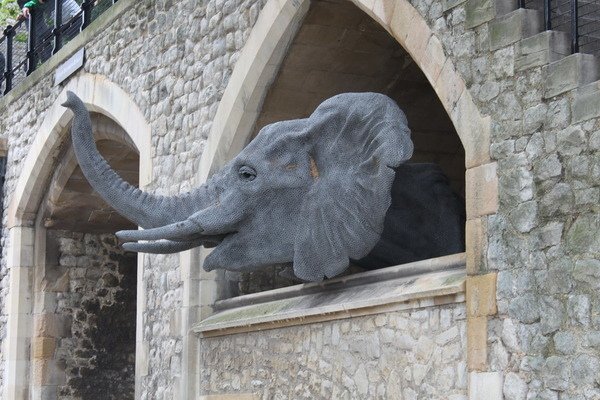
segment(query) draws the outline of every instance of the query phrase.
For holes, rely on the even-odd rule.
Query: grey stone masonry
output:
[[[572,108],[573,110],[573,122],[582,122],[600,116],[600,87],[597,82],[585,86],[579,89],[575,94]]]
[[[489,152],[497,180],[497,212],[476,218],[482,229],[481,243],[469,243],[466,253],[479,247],[477,273],[496,273],[497,315],[487,317],[486,373],[504,377],[502,386],[505,399],[594,400],[600,398],[600,200],[600,108],[597,69],[589,58],[578,54],[556,61],[564,43],[550,44],[553,34],[534,37],[541,29],[539,13],[524,10],[502,14],[496,0],[410,0],[434,36],[414,47],[429,49],[431,44],[440,42],[446,59],[441,76],[454,69],[464,82],[456,82],[456,93],[437,93],[444,96],[457,95],[456,105],[472,97],[475,109],[490,120]],[[431,307],[426,309],[199,340],[201,371],[195,378],[202,393],[262,393],[268,398],[387,398],[445,398],[465,400],[466,389],[464,306]],[[266,0],[225,0],[191,1],[154,0],[133,2],[130,10],[114,17],[113,23],[86,44],[86,65],[78,74],[96,74],[118,85],[142,111],[152,131],[152,183],[149,189],[159,194],[177,194],[192,188],[217,108],[240,54]],[[140,317],[143,344],[138,386],[140,399],[177,399],[186,366],[182,334],[184,280],[179,255],[147,256],[140,281],[145,309]],[[26,158],[45,117],[63,87],[53,86],[53,73],[48,73],[26,94],[0,109],[0,131],[8,140],[4,209],[8,208]],[[7,216],[5,212],[1,242],[3,251],[0,267],[0,340],[5,340],[9,280]],[[0,359],[0,380],[5,376],[5,360]],[[414,33],[427,30],[416,22]],[[459,114],[453,122],[462,124],[464,115]],[[410,34],[400,40],[416,41]],[[377,11],[387,15],[384,6]]]
[[[600,78],[600,61],[595,57],[588,54],[577,53],[551,63],[545,67],[545,90],[544,97],[550,98],[592,82]]]
[[[561,59],[570,54],[570,39],[568,34],[564,32],[554,31],[545,31],[522,40],[517,44],[516,51],[515,68],[518,72],[527,69],[542,66]]]
[[[497,272],[498,316],[488,321],[487,369],[502,373],[504,399],[569,399],[588,400],[600,398],[598,387],[600,348],[596,339],[600,324],[598,313],[600,306],[598,272],[600,217],[600,94],[598,82],[584,83],[595,78],[593,67],[589,78],[585,78],[575,60],[588,57],[573,56],[565,60],[560,57],[566,46],[564,37],[560,33],[529,30],[529,38],[522,34],[523,20],[509,14],[497,20],[492,1],[470,0],[442,14],[430,15],[424,1],[413,2],[441,40],[463,76],[481,111],[492,118],[491,156],[497,162],[499,185],[499,208],[496,215],[485,218],[488,235],[485,261],[480,267],[483,273]],[[547,66],[554,62],[565,67],[562,71]]]
[[[519,9],[498,18],[491,22],[489,27],[490,43],[491,50],[495,50],[517,42],[522,39],[536,34],[542,31],[543,23],[543,17],[542,13],[536,10],[523,9]]]
[[[136,284],[136,254],[124,253],[118,246],[114,235],[98,235],[49,230],[49,246],[57,246],[57,264],[53,269],[64,272],[54,285],[54,290],[58,292],[55,312],[71,323],[67,328],[69,334],[59,340],[56,352],[58,365],[64,365],[64,380],[58,389],[59,398],[66,400],[101,398],[122,399],[132,399],[134,392]]]
[[[489,21],[493,19],[497,16],[501,16],[517,9],[518,8],[516,0],[468,0],[465,7],[466,15],[466,25],[468,28],[472,28]],[[457,1],[448,1],[444,9],[444,12],[455,6],[462,3]]]
[[[467,377],[466,372],[466,317],[464,303],[446,306],[383,314],[265,331],[202,339],[200,351],[201,369],[199,383],[203,395],[228,393],[235,397],[236,393],[252,393],[263,399],[431,399],[466,400]]]

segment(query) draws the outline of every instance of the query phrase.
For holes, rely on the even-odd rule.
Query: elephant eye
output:
[[[238,172],[239,177],[243,180],[247,181],[251,181],[255,179],[256,177],[256,172],[253,168],[246,166],[241,166]]]

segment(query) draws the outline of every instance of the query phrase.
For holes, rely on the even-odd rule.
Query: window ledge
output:
[[[436,305],[464,302],[465,280],[465,253],[451,255],[342,277],[316,283],[302,284],[275,290],[242,296],[217,302],[215,306],[216,313],[195,325],[191,330],[204,337],[210,337],[291,326],[393,311],[412,309]]]

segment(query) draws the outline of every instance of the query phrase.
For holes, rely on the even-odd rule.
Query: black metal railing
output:
[[[0,96],[7,94],[45,61],[58,51],[69,41],[118,0],[47,0],[44,6],[30,10],[30,17],[26,19],[22,17],[13,25],[6,26],[0,38]]]
[[[540,10],[544,12],[544,21],[546,30],[556,30],[566,32],[570,35],[571,41],[571,53],[582,52],[600,56],[600,0],[519,0],[519,7]]]

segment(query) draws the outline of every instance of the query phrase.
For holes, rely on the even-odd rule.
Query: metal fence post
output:
[[[62,16],[62,0],[55,0],[55,9],[54,28],[52,32],[54,36],[54,43],[53,54],[55,54],[59,51],[62,46],[62,23],[63,25]]]
[[[579,34],[578,0],[571,0],[571,53],[575,53],[579,52]]]
[[[544,3],[544,12],[545,26],[545,30],[552,30],[551,11],[552,9],[551,0],[545,0]]]
[[[94,1],[92,0],[84,0],[84,1],[81,6],[81,7],[83,11],[83,22],[81,28],[82,31],[84,29],[91,23],[92,19],[92,12]]]
[[[6,38],[6,49],[5,70],[4,74],[5,82],[5,89],[3,94],[7,94],[12,88],[13,69],[12,65],[13,61],[13,39],[16,33],[14,28],[10,25],[3,31]]]
[[[38,56],[36,51],[37,41],[37,36],[36,31],[39,30],[38,24],[39,22],[39,18],[43,16],[36,10],[31,10],[30,13],[29,24],[28,28],[29,32],[28,37],[28,50],[27,52],[28,66],[26,74],[29,75],[35,70],[37,66]]]

